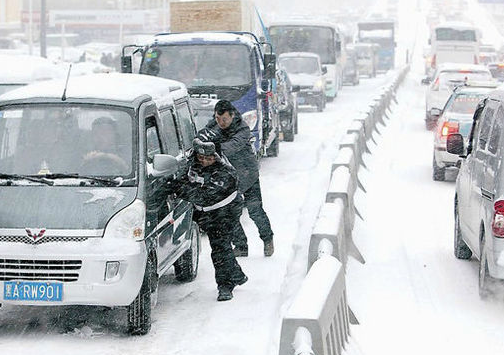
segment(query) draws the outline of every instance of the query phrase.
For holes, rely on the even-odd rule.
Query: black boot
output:
[[[271,240],[264,241],[264,256],[269,257],[273,255],[274,251],[274,246],[273,239],[269,239]]]
[[[231,287],[226,285],[227,286],[219,286],[218,290],[219,294],[218,293],[217,301],[227,301],[232,299],[233,297],[232,289]]]

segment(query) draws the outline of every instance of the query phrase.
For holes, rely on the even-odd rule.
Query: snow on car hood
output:
[[[107,222],[117,212],[133,202],[137,193],[137,187],[95,187],[57,186],[37,186],[0,186],[0,200],[7,202],[0,205],[0,228],[36,228],[59,229],[104,229]]]
[[[289,74],[289,78],[291,81],[292,85],[309,86],[313,86],[316,82],[318,80],[322,78],[318,75],[314,75],[302,73],[300,74]]]

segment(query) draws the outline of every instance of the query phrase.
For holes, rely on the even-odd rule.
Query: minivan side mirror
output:
[[[437,108],[432,108],[430,111],[431,118],[432,117],[437,117],[441,116],[442,112],[443,111]]]
[[[449,134],[447,138],[447,142],[446,144],[448,153],[455,154],[461,156],[464,154],[464,141],[462,135],[458,133],[453,133],[455,134]]]
[[[121,59],[121,72],[124,73],[132,73],[132,57],[130,56],[122,56]]]
[[[178,160],[174,157],[170,155],[164,154],[155,154],[153,161],[153,167],[152,176],[157,177],[162,177],[171,175],[176,174],[179,168],[179,164]]]
[[[326,66],[322,66],[322,74],[327,74],[327,67]]]

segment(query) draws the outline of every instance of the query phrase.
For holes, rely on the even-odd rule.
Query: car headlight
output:
[[[257,112],[255,111],[247,111],[249,112],[245,112],[242,116],[243,119],[247,124],[252,131],[255,127],[257,123]]]
[[[106,238],[132,238],[137,241],[142,241],[145,236],[145,232],[144,228],[145,224],[146,207],[143,201],[136,199],[133,203],[121,210],[110,219],[105,229],[104,236]]]
[[[316,81],[313,87],[314,89],[319,91],[322,90],[324,83],[322,79],[320,79]]]

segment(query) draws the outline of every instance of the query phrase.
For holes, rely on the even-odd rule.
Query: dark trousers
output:
[[[258,229],[260,238],[264,241],[270,241],[273,237],[273,233],[269,219],[263,208],[261,192],[259,179],[257,179],[255,183],[247,190],[243,193],[244,197],[244,205],[247,209],[250,217],[254,222]],[[247,246],[247,238],[239,220],[233,232],[233,243],[237,248],[242,248]]]

